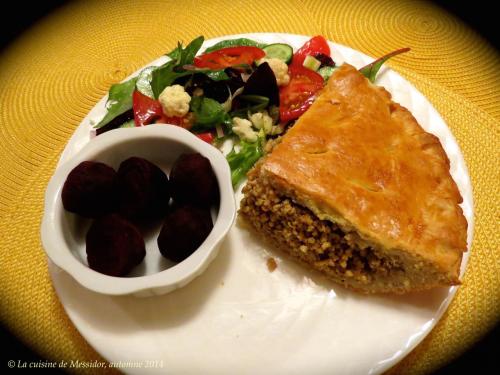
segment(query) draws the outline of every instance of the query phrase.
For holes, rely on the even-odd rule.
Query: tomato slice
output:
[[[315,36],[308,41],[299,49],[294,53],[291,65],[302,66],[305,58],[309,55],[314,56],[321,53],[325,55],[330,56],[330,49],[328,44],[326,40],[323,36],[319,35]]]
[[[214,135],[210,132],[204,132],[206,133],[201,133],[195,134],[197,137],[206,142],[210,144],[212,144],[214,140]]]
[[[289,84],[280,88],[280,118],[281,122],[287,122],[296,119],[306,111],[314,101],[317,92],[323,88],[324,84],[323,78],[317,73],[304,67],[291,65],[289,69],[290,80]]]
[[[164,123],[182,126],[184,118],[180,117],[167,117],[164,113],[160,102],[149,97],[136,90],[133,92],[133,105],[134,121],[136,126],[143,126],[154,123]]]
[[[136,90],[133,93],[133,107],[134,119],[136,126],[142,126],[153,123],[155,120],[159,119],[164,116],[162,108],[160,102],[149,97]]]
[[[181,117],[169,117],[165,115],[162,115],[162,116],[157,119],[156,119],[155,123],[169,124],[174,125],[181,126],[183,122],[183,118]]]
[[[215,70],[219,70],[228,67],[245,64],[249,65],[253,63],[254,61],[264,57],[266,53],[261,49],[256,47],[246,46],[242,46],[238,47],[231,47],[222,49],[195,57],[194,62],[194,66],[201,68],[207,68]]]

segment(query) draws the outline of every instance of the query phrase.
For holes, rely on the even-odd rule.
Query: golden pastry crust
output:
[[[460,206],[462,198],[449,172],[449,161],[437,137],[424,131],[409,111],[391,100],[391,96],[385,89],[373,85],[352,66],[344,64],[334,74],[321,94],[306,113],[302,116],[261,164],[260,173],[278,189],[298,203],[308,208],[321,219],[333,221],[345,230],[358,232],[363,239],[384,249],[407,253],[431,264],[445,276],[449,284],[459,283],[458,278],[462,255],[466,248],[467,223]]]

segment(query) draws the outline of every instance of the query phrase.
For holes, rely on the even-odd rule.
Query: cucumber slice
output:
[[[290,45],[281,43],[277,43],[273,44],[269,44],[262,49],[266,52],[266,58],[276,58],[281,60],[288,64],[291,60],[293,56],[293,49]]]
[[[321,68],[316,72],[319,74],[323,77],[324,81],[328,81],[328,80],[333,73],[336,68],[337,67],[329,66],[325,66]]]
[[[305,59],[304,58],[303,66],[311,70],[316,71],[318,70],[321,65],[321,62],[317,59],[314,57],[310,55],[307,55]]]

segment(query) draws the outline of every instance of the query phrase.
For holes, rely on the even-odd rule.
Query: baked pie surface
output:
[[[333,222],[345,233],[355,233],[362,246],[376,248],[378,253],[388,252],[400,260],[406,273],[408,266],[418,270],[429,268],[439,277],[422,278],[408,287],[408,282],[394,284],[396,289],[422,289],[438,285],[457,284],[462,255],[466,248],[467,223],[459,204],[462,198],[449,172],[449,161],[437,137],[424,131],[407,109],[391,100],[391,96],[385,89],[372,84],[352,66],[345,64],[337,69],[322,92],[310,108],[282,138],[280,142],[249,175],[250,180],[257,178],[269,184],[279,196],[289,198],[294,203],[311,211],[318,219]],[[388,277],[380,291],[394,287]],[[336,279],[344,281],[345,275]]]

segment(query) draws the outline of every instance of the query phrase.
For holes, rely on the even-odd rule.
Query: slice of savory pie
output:
[[[407,109],[391,100],[391,95],[384,89],[372,84],[352,66],[345,64],[336,71],[319,97],[266,157],[261,160],[249,173],[239,213],[262,235],[288,254],[347,287],[367,293],[393,292],[398,293],[457,284],[462,255],[466,248],[466,234],[467,224],[459,204],[462,198],[449,172],[449,161],[437,137],[424,131]]]

